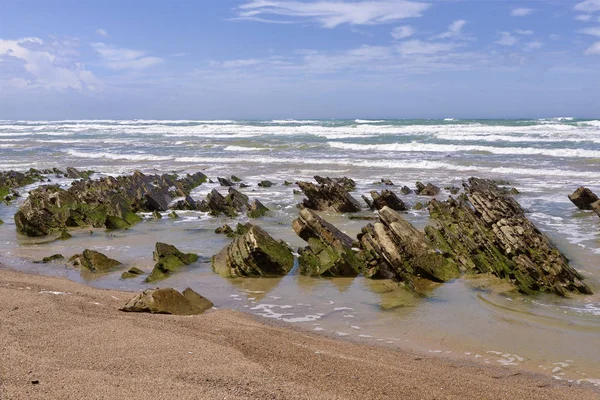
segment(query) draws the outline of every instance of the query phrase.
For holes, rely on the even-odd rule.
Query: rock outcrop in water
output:
[[[300,257],[299,261],[301,274],[313,276],[317,275],[330,276],[356,276],[360,272],[361,264],[354,250],[354,240],[309,209],[300,209],[299,217],[293,221],[292,226],[297,235],[307,242],[308,246],[299,250]]]
[[[588,188],[582,187],[577,188],[574,193],[568,196],[572,203],[576,206],[581,210],[593,210],[593,204],[599,201],[599,198]]]
[[[163,288],[161,289],[148,289],[137,295],[125,304],[120,310],[127,312],[141,312],[161,314],[186,315],[196,315],[210,309],[215,305],[211,302],[188,287],[181,293],[171,288]]]
[[[31,169],[24,173],[11,170],[9,171],[0,171],[0,201],[10,201],[19,196],[14,190],[14,189],[38,182],[42,182],[46,180],[44,174],[54,173],[54,170],[48,170],[40,171],[35,169]]]
[[[420,182],[416,182],[416,193],[417,195],[430,196],[435,196],[440,192],[440,188],[430,183],[424,184]]]
[[[157,242],[153,254],[153,258],[156,263],[152,271],[145,280],[147,282],[152,282],[158,280],[167,278],[168,276],[186,266],[198,261],[199,257],[197,254],[191,253],[184,253],[180,251],[174,246],[165,243]]]
[[[495,182],[471,177],[464,185],[466,196],[459,200],[451,198],[444,202],[432,200],[429,206],[430,215],[437,225],[427,227],[426,232],[440,250],[454,259],[466,270],[477,273],[490,273],[513,283],[522,293],[552,292],[563,296],[570,292],[591,293],[590,288],[583,283],[580,274],[568,264],[566,257],[555,247],[553,243],[528,220],[519,204],[507,194],[507,189],[498,188]]]
[[[376,191],[371,191],[370,194],[372,198],[372,201],[367,198],[366,196],[362,196],[365,201],[371,210],[379,210],[386,206],[396,211],[406,211],[407,208],[403,201],[395,194],[389,190],[384,190],[380,193]]]
[[[356,187],[356,182],[352,179],[347,177],[333,178],[328,177],[314,176],[316,182],[321,185],[325,185],[338,184],[348,191],[353,191]]]
[[[137,170],[133,175],[116,177],[104,177],[98,180],[76,180],[69,189],[65,190],[56,185],[45,185],[31,191],[29,197],[14,216],[18,232],[30,236],[43,236],[63,231],[68,227],[81,227],[85,226],[104,227],[111,229],[124,229],[142,220],[136,213],[141,212],[166,211],[174,198],[188,195],[191,190],[205,181],[207,177],[200,172],[180,178],[175,175],[145,175]]]
[[[292,268],[294,264],[294,258],[291,250],[285,242],[275,240],[266,232],[256,225],[246,224],[247,232],[237,237],[227,246],[218,253],[212,257],[212,269],[222,277],[267,276],[277,276],[286,275]]]
[[[296,182],[307,198],[303,200],[303,206],[310,209],[321,211],[352,212],[357,212],[361,210],[359,202],[349,194],[347,190],[341,184],[334,182],[321,184],[318,186],[310,182]]]
[[[112,259],[101,253],[93,250],[86,249],[81,254],[77,254],[71,257],[69,260],[74,266],[83,268],[92,272],[104,272],[109,271],[115,268],[123,266],[122,262]]]
[[[444,282],[458,277],[460,272],[457,264],[437,251],[424,234],[415,228],[389,207],[384,207],[379,212],[379,222],[365,226],[358,237],[361,247],[360,258],[365,262],[363,273],[366,277],[375,278],[390,278],[404,283],[410,288],[418,291],[423,279],[435,282]]]
[[[209,212],[212,216],[217,216],[222,214],[232,218],[237,216],[242,213],[246,213],[249,218],[258,218],[265,215],[269,209],[256,199],[249,203],[249,197],[230,186],[226,197],[214,189],[208,194],[206,199],[199,204],[198,209],[205,212]]]

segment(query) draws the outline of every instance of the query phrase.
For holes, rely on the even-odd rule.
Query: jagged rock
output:
[[[422,210],[424,206],[423,205],[421,202],[418,202],[414,204],[413,208],[416,210]]]
[[[77,254],[71,257],[69,260],[74,266],[78,266],[86,269],[92,272],[103,272],[108,271],[117,267],[121,267],[122,263],[114,259],[112,259],[101,253],[93,250],[85,249],[82,254]]]
[[[258,183],[258,186],[261,187],[268,188],[274,186],[274,182],[273,184],[272,182],[267,180],[263,180]]]
[[[358,212],[361,208],[357,200],[352,197],[344,187],[336,183],[328,183],[318,186],[309,182],[296,182],[308,199],[303,200],[304,207],[315,210],[324,211],[349,212]]]
[[[183,267],[198,261],[199,257],[197,254],[191,253],[184,253],[180,251],[174,246],[161,242],[157,242],[153,254],[154,261],[157,261],[151,273],[146,277],[145,282],[152,282],[157,280],[164,279]]]
[[[576,205],[580,210],[592,210],[592,204],[599,200],[597,196],[589,189],[582,186],[575,190],[573,194],[569,195],[568,196],[572,203]]]
[[[94,171],[80,171],[72,167],[67,167],[65,175],[65,177],[72,179],[88,179],[90,178],[88,177],[94,173]]]
[[[9,171],[4,171],[0,172],[0,199],[3,199],[9,195],[13,189],[17,188],[38,182],[43,182],[45,179],[44,172],[33,169],[31,169],[24,173],[11,170]]]
[[[294,259],[291,250],[285,242],[275,240],[266,232],[259,227],[251,224],[246,224],[247,232],[237,237],[227,246],[214,256],[212,258],[212,269],[222,277],[265,276],[278,276],[287,274],[292,268],[294,264]]]
[[[221,186],[228,187],[234,186],[234,184],[230,179],[218,177],[219,178],[217,178]]]
[[[433,196],[437,195],[440,191],[439,187],[427,182],[427,186],[420,182],[416,182],[416,194],[418,195],[429,196]]]
[[[124,305],[120,310],[127,312],[143,312],[161,314],[188,315],[194,315],[199,314],[213,307],[213,303],[208,300],[191,289],[187,288],[181,293],[171,288],[165,288],[161,289],[148,289],[137,295]]]
[[[48,263],[52,262],[56,260],[60,260],[64,259],[64,256],[61,254],[55,254],[47,257],[45,257],[40,261],[34,261],[34,263]]]
[[[353,191],[356,187],[355,181],[348,177],[334,178],[314,176],[316,182],[321,185],[328,185],[337,184],[341,186],[348,191]]]
[[[389,207],[385,207],[379,211],[380,221],[374,224],[369,224],[363,228],[358,237],[361,247],[360,259],[365,263],[363,273],[366,277],[377,278],[391,278],[404,283],[413,290],[418,290],[421,280],[424,279],[435,282],[444,282],[458,277],[460,272],[457,264],[438,252],[424,234],[415,228]]]
[[[228,225],[224,225],[221,227],[219,227],[215,229],[215,233],[218,234],[225,234],[228,236],[230,236],[234,232],[232,228]]]
[[[177,210],[193,210],[191,211],[199,210],[200,206],[198,202],[196,202],[191,196],[187,196],[183,199],[178,201],[174,204],[173,203],[172,209]]]
[[[121,278],[122,279],[127,279],[136,277],[144,274],[144,271],[136,267],[132,267],[126,271],[122,273]]]
[[[249,206],[248,208],[247,215],[249,218],[258,218],[264,216],[269,210],[267,207],[262,204],[259,200],[255,199]]]
[[[190,190],[205,181],[206,176],[200,173],[179,178],[175,175],[145,175],[138,171],[131,175],[116,177],[106,177],[96,180],[76,180],[67,191],[57,186],[44,185],[30,192],[29,196],[14,217],[18,232],[31,236],[43,236],[64,230],[68,227],[81,227],[86,226],[122,229],[143,220],[135,213],[140,212],[165,211],[172,200],[176,197],[188,195]]]
[[[299,261],[301,274],[313,276],[317,275],[332,276],[355,276],[359,273],[361,265],[353,248],[354,241],[348,236],[310,210],[305,208],[300,210],[299,217],[293,221],[292,226],[297,235],[307,242],[308,246],[299,250],[300,257]]]
[[[365,201],[371,210],[381,210],[385,205],[396,211],[406,211],[407,208],[403,201],[397,197],[394,193],[386,189],[379,193],[376,191],[371,191],[370,194],[373,200],[369,200],[366,196],[362,196]]]
[[[234,175],[233,174],[230,178],[231,181],[234,182],[241,182],[241,179],[238,177]]]
[[[404,185],[400,190],[402,194],[406,195],[412,193],[413,191],[408,186]]]
[[[386,178],[387,179],[382,178],[381,181],[384,185],[393,186],[394,184],[391,180]]]
[[[450,199],[444,202],[433,200],[429,206],[430,216],[436,221],[437,227],[430,226],[426,227],[426,233],[436,244],[441,251],[451,256],[467,270],[477,273],[490,273],[513,283],[522,293],[551,292],[564,296],[569,292],[591,293],[590,289],[583,283],[580,274],[568,264],[566,257],[555,247],[553,243],[528,220],[519,204],[509,196],[505,188],[498,188],[495,182],[472,178],[464,184],[466,195],[460,200]]]

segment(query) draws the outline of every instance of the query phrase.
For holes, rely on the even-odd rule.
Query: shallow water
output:
[[[226,121],[116,121],[0,122],[0,169],[17,169],[73,166],[100,171],[96,176],[133,172],[203,171],[210,177],[237,175],[252,186],[241,191],[267,205],[274,212],[256,222],[274,236],[298,247],[306,244],[292,232],[291,222],[297,214],[296,204],[303,198],[292,193],[294,186],[282,186],[282,181],[310,180],[313,175],[348,176],[358,181],[355,197],[383,187],[372,182],[390,177],[397,191],[402,184],[414,187],[415,180],[430,181],[441,187],[456,185],[469,176],[507,179],[522,192],[516,197],[536,226],[549,235],[583,275],[596,294],[600,292],[600,220],[594,213],[578,211],[566,197],[579,185],[585,185],[600,194],[600,121],[554,120],[529,121],[274,121],[252,122]],[[376,344],[458,355],[484,363],[530,368],[564,379],[600,379],[600,294],[565,299],[552,296],[523,297],[503,282],[485,277],[465,277],[435,288],[425,297],[418,297],[387,281],[373,281],[362,277],[329,279],[302,277],[294,270],[286,277],[275,279],[223,279],[213,273],[208,259],[230,241],[213,229],[247,219],[212,218],[201,212],[179,212],[180,219],[147,220],[124,232],[77,230],[71,240],[33,239],[16,235],[12,216],[24,198],[9,206],[0,205],[0,216],[6,223],[0,226],[0,261],[22,270],[66,277],[100,287],[135,290],[147,287],[140,279],[119,280],[121,271],[105,274],[82,274],[59,263],[34,265],[31,261],[59,252],[67,257],[86,248],[96,249],[129,265],[151,271],[154,242],[162,240],[203,256],[200,262],[160,284],[182,289],[189,286],[214,301],[217,307],[234,308],[286,322],[312,331]],[[353,237],[367,221],[349,220],[346,215],[323,214],[325,218]],[[427,222],[427,211],[409,211],[404,217],[421,229]],[[198,199],[219,185],[204,184],[192,193]],[[410,204],[429,199],[409,194],[401,197]],[[255,186],[263,178],[278,184],[269,189]],[[70,180],[51,177],[54,181],[69,186]],[[20,190],[25,196],[30,187]],[[447,198],[445,190],[438,197]]]

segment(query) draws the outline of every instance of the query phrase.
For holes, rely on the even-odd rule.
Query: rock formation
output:
[[[399,198],[391,191],[386,189],[379,193],[376,191],[371,191],[370,194],[372,198],[372,201],[367,198],[366,196],[362,196],[365,201],[371,210],[379,210],[386,206],[396,211],[406,211],[407,208],[403,201]]]
[[[261,228],[255,225],[250,224],[246,224],[247,232],[237,237],[228,245],[218,253],[212,257],[212,267],[214,271],[223,277],[258,276],[278,276],[287,274],[292,268],[294,264],[294,258],[288,245],[282,241],[277,241]]]
[[[309,209],[300,209],[299,217],[293,221],[292,226],[297,235],[308,243],[307,247],[299,250],[300,273],[305,275],[344,276],[356,276],[362,267],[354,249],[354,241],[348,236]]]
[[[122,266],[122,263],[114,259],[112,259],[101,253],[93,250],[86,249],[81,254],[77,254],[71,257],[69,260],[74,266],[83,268],[93,272],[105,272]]]
[[[232,187],[229,187],[227,196],[224,196],[216,190],[214,189],[208,194],[206,199],[201,202],[198,209],[205,212],[209,212],[211,215],[216,216],[223,214],[232,218],[241,213],[245,213],[250,218],[258,218],[265,215],[270,210],[256,199],[249,203],[249,198],[244,194]]]
[[[165,279],[173,273],[185,266],[196,262],[199,258],[198,254],[190,253],[184,253],[180,251],[174,246],[165,243],[157,242],[153,254],[154,261],[157,261],[152,271],[145,280],[147,282],[151,282],[162,279]]]
[[[360,211],[361,207],[357,200],[353,198],[343,186],[335,182],[322,184],[318,186],[309,182],[296,182],[307,198],[303,202],[304,207],[315,210],[324,211],[349,212],[355,212]]]
[[[568,196],[571,201],[581,210],[593,210],[592,204],[600,200],[590,189],[583,187],[576,189],[574,193]]]
[[[181,293],[171,288],[164,288],[162,289],[148,289],[137,295],[125,304],[120,310],[127,312],[142,312],[160,314],[189,315],[194,315],[202,313],[214,306],[212,302],[197,293],[188,287]]]
[[[417,195],[429,196],[433,196],[437,195],[440,191],[439,187],[427,182],[427,186],[420,182],[416,182],[416,191],[415,191]]]

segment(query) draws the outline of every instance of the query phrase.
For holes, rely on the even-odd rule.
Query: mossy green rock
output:
[[[56,260],[63,260],[64,258],[65,257],[61,254],[56,254],[49,256],[45,257],[40,261],[34,261],[34,263],[48,263],[52,262]]]
[[[132,267],[126,271],[122,273],[121,278],[121,279],[125,279],[134,278],[144,274],[144,271],[136,267]]]
[[[265,206],[258,200],[254,200],[249,206],[248,208],[247,215],[249,218],[257,218],[261,217],[265,215],[269,212],[269,209]]]
[[[86,249],[80,254],[75,255],[68,260],[76,266],[79,266],[92,272],[105,272],[123,266],[122,262],[112,259],[101,253],[93,250]]]
[[[277,241],[261,228],[255,225],[250,224],[246,224],[247,232],[236,238],[212,258],[212,269],[222,277],[267,276],[279,276],[287,274],[292,268],[294,264],[294,258],[291,250],[288,245],[281,241]]]
[[[361,264],[353,248],[354,240],[326,221],[311,210],[305,208],[300,210],[299,217],[293,221],[292,226],[297,235],[308,243],[307,247],[299,250],[300,257],[299,261],[301,274],[312,276],[318,275],[329,276],[357,276],[361,268]]]
[[[1,218],[0,221],[0,225],[4,224],[4,222]]]
[[[155,248],[153,255],[154,260],[157,261],[151,273],[145,280],[147,282],[151,282],[167,278],[168,276],[184,267],[197,261],[200,257],[196,254],[190,253],[184,253],[180,251],[174,246],[165,243],[157,242]]]

